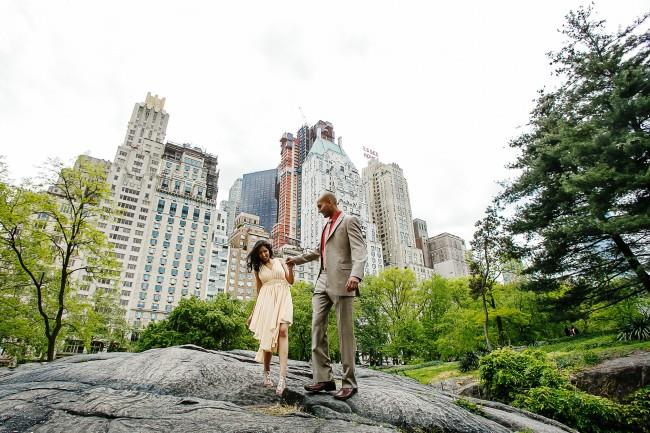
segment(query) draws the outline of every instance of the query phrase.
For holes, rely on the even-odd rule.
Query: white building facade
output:
[[[209,266],[216,208],[218,170],[216,157],[195,146],[167,142],[164,146],[162,158],[157,165],[158,171],[151,177],[155,187],[149,213],[141,258],[136,269],[136,289],[132,294],[127,315],[128,321],[137,327],[165,318],[183,297],[196,296],[203,299],[207,298]]]
[[[401,168],[396,164],[384,164],[375,159],[370,159],[367,167],[363,169],[363,185],[367,197],[369,210],[373,221],[377,227],[378,236],[383,248],[383,254],[384,266],[413,269],[418,280],[430,278],[433,274],[431,269],[425,267],[423,253],[416,245],[413,224],[408,185]]]
[[[301,209],[301,244],[304,249],[316,249],[326,220],[318,212],[316,205],[318,198],[326,191],[332,192],[337,198],[339,208],[345,213],[359,217],[366,240],[368,252],[365,273],[376,276],[383,268],[382,246],[378,239],[376,226],[369,219],[365,196],[358,171],[342,148],[342,142],[340,138],[337,143],[323,138],[318,134],[302,166]],[[319,263],[315,261],[305,265],[303,272],[308,279],[318,275]]]
[[[220,209],[215,212],[215,221],[211,251],[210,258],[210,266],[208,278],[207,299],[212,299],[217,295],[221,293],[225,293],[226,289],[228,269],[229,249],[228,237],[226,233],[226,212]]]

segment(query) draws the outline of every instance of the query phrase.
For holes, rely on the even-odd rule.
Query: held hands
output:
[[[293,259],[291,258],[287,258],[285,261],[286,264],[289,268],[290,269],[294,267],[295,265],[295,263]]]
[[[357,277],[351,276],[350,276],[346,284],[346,288],[348,292],[356,291],[358,288],[359,284],[359,280]]]

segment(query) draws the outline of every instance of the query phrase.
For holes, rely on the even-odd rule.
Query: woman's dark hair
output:
[[[247,257],[247,266],[248,272],[252,272],[254,270],[257,272],[259,272],[262,263],[259,257],[259,251],[262,247],[266,247],[269,252],[269,258],[272,259],[273,257],[273,252],[272,245],[268,241],[264,240],[260,240],[255,243],[253,248]]]

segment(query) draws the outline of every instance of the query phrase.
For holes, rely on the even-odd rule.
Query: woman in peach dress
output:
[[[256,301],[254,309],[247,321],[250,330],[254,333],[254,337],[261,343],[255,359],[264,364],[263,386],[271,388],[273,384],[269,377],[270,363],[273,352],[278,352],[280,368],[276,394],[281,395],[286,387],[286,376],[288,357],[288,328],[293,322],[293,308],[290,288],[294,281],[293,265],[287,265],[280,259],[274,258],[271,244],[261,239],[254,246],[247,259],[248,272],[254,272],[256,280]]]

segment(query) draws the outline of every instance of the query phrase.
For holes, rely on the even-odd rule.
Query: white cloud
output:
[[[84,152],[110,160],[122,139],[134,102],[142,100],[148,90],[166,97],[169,115],[168,140],[193,142],[219,156],[221,173],[219,200],[224,199],[234,179],[244,173],[274,167],[279,159],[279,139],[284,131],[295,132],[303,120],[297,107],[302,106],[309,121],[330,120],[344,140],[344,147],[360,169],[365,165],[361,149],[365,145],[378,151],[382,161],[399,163],[409,181],[414,216],[428,220],[430,234],[448,231],[470,240],[474,224],[497,190],[496,182],[509,175],[503,166],[514,157],[506,145],[526,122],[537,89],[553,83],[545,52],[560,47],[561,39],[557,31],[567,11],[585,2],[556,0],[543,2],[304,2],[206,2],[122,1],[103,3],[76,1],[17,1],[0,2],[0,154],[5,154],[13,177],[31,176],[48,155],[70,160]],[[613,25],[626,24],[647,9],[646,1],[596,1],[596,11]]]

